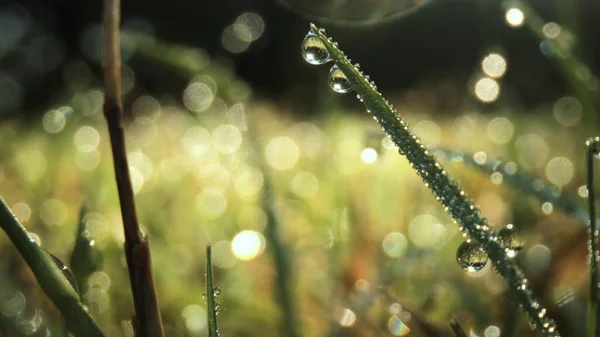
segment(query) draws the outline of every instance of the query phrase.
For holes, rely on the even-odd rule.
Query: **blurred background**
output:
[[[526,243],[516,258],[551,317],[557,319],[563,337],[585,334],[585,312],[588,301],[587,242],[583,221],[586,211],[584,140],[598,134],[599,58],[600,5],[592,0],[566,1],[335,0],[159,1],[123,1],[122,6],[122,81],[130,171],[142,226],[150,238],[157,287],[167,336],[207,336],[206,307],[204,300],[204,246],[212,241],[220,299],[220,330],[223,336],[284,336],[281,307],[274,292],[278,285],[267,221],[272,211],[289,261],[297,329],[302,336],[452,336],[448,323],[454,314],[470,336],[537,336],[489,262],[480,272],[466,272],[456,262],[456,250],[464,240],[457,227],[354,96],[334,93],[327,84],[328,67],[308,65],[301,56],[300,44],[312,22],[323,28],[377,85],[426,145],[436,149],[440,162],[454,175],[498,230],[513,223]],[[107,336],[129,336],[133,308],[123,248],[124,240],[106,125],[102,112],[102,1],[0,1],[0,194],[42,247],[76,271],[76,262],[86,266],[76,274],[83,301]],[[0,237],[0,336],[47,336],[63,334],[60,317],[5,234]],[[83,262],[70,259],[77,237],[87,240],[89,253]],[[274,195],[273,204],[263,204],[263,193]]]

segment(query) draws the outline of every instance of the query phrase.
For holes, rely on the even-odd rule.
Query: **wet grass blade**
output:
[[[499,160],[488,158],[485,163],[480,164],[475,161],[472,155],[468,154],[463,154],[462,152],[443,149],[435,149],[450,158],[459,158],[467,165],[488,174],[497,172],[502,175],[502,179],[514,187],[536,198],[541,202],[550,202],[555,207],[560,210],[565,214],[575,217],[584,223],[588,223],[589,219],[586,211],[580,207],[574,199],[561,194],[560,188],[549,184],[538,178],[519,171],[514,172],[507,170],[506,164]]]
[[[207,305],[207,309],[209,333],[209,337],[219,337],[219,332],[217,320],[217,315],[220,309],[220,305],[217,301],[217,297],[220,292],[220,288],[214,286],[213,276],[212,255],[210,242],[206,248],[206,290],[205,297]]]
[[[82,301],[88,287],[88,280],[91,274],[100,269],[102,264],[102,257],[101,253],[96,246],[96,242],[91,238],[86,226],[87,207],[83,205],[80,211],[79,223],[77,229],[75,239],[75,243],[70,260],[71,269],[77,284]]]
[[[598,322],[600,322],[598,315],[598,303],[600,295],[598,285],[597,262],[600,257],[598,246],[598,237],[597,226],[591,226],[588,228],[589,238],[588,246],[589,250],[589,256],[588,256],[590,276],[590,298],[588,306],[588,337],[598,337],[599,332]],[[600,153],[600,137],[589,139],[586,143],[587,147],[586,152],[587,176],[587,182],[589,209],[590,224],[596,224],[594,181],[594,157]]]
[[[408,159],[411,166],[433,192],[436,198],[459,225],[461,230],[483,246],[496,271],[507,281],[508,287],[542,335],[555,337],[559,335],[555,321],[547,317],[546,309],[541,306],[532,291],[529,282],[514,260],[506,256],[504,246],[491,228],[491,224],[481,213],[457,182],[448,174],[429,151],[413,133],[403,119],[398,116],[394,108],[377,90],[376,85],[351,62],[330,38],[326,36],[324,31],[311,24],[310,34],[304,42],[311,41],[311,45],[303,46],[304,50],[315,49],[314,35],[320,40],[323,46],[317,55],[320,62],[322,54],[328,54],[335,64],[330,71],[330,81],[334,90],[340,92],[348,92],[345,81],[357,93],[357,97],[398,147],[400,153]],[[313,59],[305,57],[309,63],[318,64]],[[332,73],[336,77],[331,81]]]
[[[65,319],[68,328],[76,337],[103,337],[104,335],[79,301],[79,296],[64,275],[62,270],[57,266],[53,258],[48,253],[35,243],[27,231],[18,220],[0,196],[0,226],[7,234],[12,242],[30,267],[42,289],[46,294],[54,303]]]
[[[450,322],[450,326],[454,333],[456,337],[467,337],[467,335],[463,329],[460,324],[456,319],[454,316]]]

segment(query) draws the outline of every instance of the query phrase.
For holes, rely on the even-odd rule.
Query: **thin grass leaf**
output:
[[[533,294],[528,281],[513,259],[507,257],[504,246],[491,228],[489,222],[474,205],[458,183],[452,179],[400,117],[389,103],[377,90],[375,84],[354,65],[350,61],[330,38],[315,26],[311,25],[310,32],[303,44],[303,53],[307,51],[306,40],[312,43],[310,52],[318,51],[323,53],[309,55],[312,59],[305,57],[309,63],[321,64],[330,57],[335,63],[330,72],[330,84],[336,92],[347,92],[351,89],[355,90],[359,99],[397,146],[400,153],[406,156],[414,170],[418,173],[445,209],[460,226],[461,231],[470,236],[473,240],[482,244],[495,269],[507,282],[511,292],[519,302],[541,334],[548,336],[560,336],[555,321],[547,317],[546,309],[541,306]],[[314,36],[321,42],[315,46]]]
[[[79,296],[75,290],[65,277],[51,256],[39,246],[34,241],[6,204],[4,200],[0,197],[0,227],[6,232],[10,239],[28,264],[46,295],[52,300],[61,313],[65,320],[68,328],[76,337],[103,337],[104,335],[95,323],[92,318],[79,301]]]
[[[212,255],[210,242],[206,248],[206,292],[203,297],[205,297],[207,305],[207,311],[209,331],[209,337],[219,337],[219,332],[217,320],[217,315],[220,309],[220,305],[217,300],[217,297],[220,293],[220,288],[214,287],[213,274]]]
[[[90,275],[100,269],[102,264],[102,257],[101,253],[96,246],[96,242],[91,238],[88,230],[87,229],[85,218],[88,213],[86,205],[82,205],[80,212],[79,222],[76,233],[75,240],[75,244],[71,255],[70,262],[71,268],[83,302],[83,296],[87,293],[88,281]]]
[[[502,161],[493,158],[489,158],[483,163],[477,163],[471,154],[463,154],[462,152],[443,149],[435,149],[454,161],[457,159],[463,162],[467,165],[488,174],[492,174],[498,171],[502,176],[502,180],[508,183],[512,186],[534,197],[543,203],[548,202],[565,214],[576,218],[586,225],[589,220],[586,210],[582,209],[574,198],[562,194],[559,187],[547,183],[542,179],[529,175],[518,170],[515,172],[511,169],[507,169],[507,165]]]
[[[467,335],[463,329],[460,324],[456,319],[454,316],[450,322],[450,326],[454,333],[456,337],[467,337]]]
[[[276,214],[275,203],[274,189],[266,167],[265,157],[261,154],[261,148],[255,133],[258,131],[257,124],[254,119],[249,119],[248,131],[248,137],[251,143],[252,151],[257,154],[255,157],[255,164],[264,175],[263,186],[261,196],[261,200],[267,221],[265,231],[265,236],[272,255],[274,268],[276,272],[276,279],[273,283],[276,296],[282,311],[282,326],[285,336],[292,337],[296,337],[300,336],[296,316],[296,309],[292,291],[293,275],[290,260],[290,251],[282,239],[280,233],[280,225]]]
[[[598,309],[598,302],[600,298],[600,291],[598,287],[598,277],[597,262],[600,258],[600,254],[598,248],[598,234],[596,225],[588,227],[589,238],[588,247],[589,251],[588,262],[589,260],[590,282],[590,298],[588,306],[588,337],[597,337],[600,332],[598,324],[600,320]],[[595,199],[594,184],[594,157],[600,153],[600,137],[590,138],[586,143],[587,182],[589,209],[590,224],[596,223]]]

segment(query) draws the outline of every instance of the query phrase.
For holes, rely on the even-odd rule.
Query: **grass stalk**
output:
[[[587,147],[586,152],[587,178],[587,184],[589,208],[590,226],[588,229],[589,237],[588,247],[589,249],[589,257],[588,255],[590,278],[590,297],[588,307],[588,337],[598,337],[600,332],[598,325],[600,321],[600,317],[598,317],[598,306],[599,296],[597,262],[600,257],[598,246],[598,237],[597,226],[592,226],[596,221],[594,182],[594,157],[600,153],[600,137],[590,138],[586,143]]]
[[[125,237],[125,249],[135,309],[135,315],[133,319],[134,330],[136,336],[151,337],[160,337],[164,336],[162,321],[159,309],[158,298],[151,266],[151,259],[148,239],[141,234],[137,217],[132,186],[126,154],[122,117],[124,112],[121,100],[121,88],[120,37],[119,33],[120,15],[120,0],[105,0],[104,17],[104,68],[105,84],[104,115],[107,121],[110,136],[112,153]]]
[[[431,189],[437,199],[459,225],[462,232],[483,245],[496,270],[506,281],[511,292],[521,305],[539,331],[546,336],[559,336],[556,323],[547,317],[546,309],[542,307],[536,299],[525,276],[513,259],[506,256],[504,246],[491,228],[489,222],[474,205],[472,201],[457,182],[452,179],[416,135],[414,135],[402,118],[398,116],[391,104],[377,90],[375,84],[354,65],[350,61],[331,39],[324,32],[311,24],[311,33],[317,36],[324,45],[332,59],[343,73],[356,92],[359,99],[366,106],[367,110],[391,138],[400,151],[409,161],[411,166],[425,182],[425,186]]]
[[[209,333],[209,337],[219,337],[219,332],[217,318],[218,310],[219,312],[220,307],[217,301],[218,292],[220,293],[214,285],[213,275],[212,256],[211,246],[209,242],[206,248],[206,294],[205,292],[207,306],[207,310]]]
[[[283,316],[282,327],[284,331],[284,335],[290,337],[299,337],[298,327],[292,289],[293,278],[289,252],[279,233],[280,228],[276,214],[274,192],[272,184],[266,167],[264,155],[256,137],[256,124],[252,118],[249,118],[248,135],[249,140],[256,158],[255,164],[264,175],[262,194],[262,199],[263,209],[267,219],[265,231],[265,237],[270,248],[276,274],[276,279],[274,283],[274,291],[279,302]]]
[[[449,324],[454,333],[456,337],[467,337],[467,335],[463,329],[460,324],[456,319],[457,318],[453,317],[450,322],[450,324]]]
[[[23,257],[31,269],[42,289],[55,305],[61,313],[68,329],[75,337],[103,337],[104,335],[95,323],[89,314],[79,301],[79,296],[75,290],[63,274],[62,270],[56,265],[51,255],[47,253],[32,239],[27,231],[17,219],[3,199],[0,196],[0,226],[7,234],[9,238]]]
[[[100,269],[102,262],[102,256],[99,250],[97,249],[95,240],[91,239],[88,230],[87,230],[85,218],[87,214],[87,208],[85,204],[80,208],[80,214],[79,221],[75,237],[75,244],[71,255],[70,264],[76,283],[78,289],[83,302],[87,304],[84,297],[88,290],[88,281],[91,274]]]

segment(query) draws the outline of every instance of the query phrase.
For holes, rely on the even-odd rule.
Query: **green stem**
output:
[[[249,119],[248,133],[248,137],[252,145],[252,149],[256,154],[256,161],[255,163],[264,175],[262,198],[263,207],[267,220],[265,232],[266,241],[270,247],[277,279],[274,283],[275,292],[280,304],[283,316],[283,328],[285,336],[292,337],[298,337],[299,333],[296,318],[296,310],[293,297],[292,286],[293,278],[290,260],[289,252],[279,233],[279,224],[274,205],[275,202],[272,184],[268,174],[263,155],[255,133],[256,131],[256,124],[253,119]]]
[[[61,313],[66,322],[68,329],[76,336],[86,337],[90,336],[97,337],[103,337],[103,334],[79,301],[79,296],[71,285],[64,276],[62,272],[56,265],[51,256],[35,243],[25,228],[23,227],[2,198],[0,196],[0,226],[7,234],[12,242],[30,267],[42,289],[46,294],[54,303]]]
[[[547,317],[546,311],[535,298],[528,281],[523,273],[512,259],[506,256],[504,247],[491,228],[489,222],[474,205],[472,201],[457,182],[452,179],[429,151],[412,132],[404,121],[397,115],[395,110],[377,90],[375,84],[369,81],[367,76],[351,63],[333,41],[315,26],[311,24],[311,32],[317,36],[323,42],[331,57],[353,87],[358,97],[377,121],[398,147],[400,153],[408,159],[412,168],[418,173],[445,209],[460,225],[461,231],[483,245],[497,272],[507,281],[510,291],[517,299],[532,321],[543,335],[550,336],[559,336],[555,322]]]
[[[598,317],[598,305],[599,295],[597,267],[597,260],[600,256],[597,245],[598,241],[598,234],[596,226],[591,226],[591,224],[595,224],[596,220],[594,184],[594,156],[598,155],[600,148],[600,138],[590,138],[586,143],[587,147],[586,151],[587,167],[587,184],[589,208],[590,226],[588,229],[589,237],[589,255],[588,259],[590,265],[589,269],[590,273],[590,298],[588,308],[588,337],[599,337],[598,321],[600,323],[600,317]]]
[[[210,242],[206,248],[206,295],[207,309],[209,332],[209,337],[219,337],[219,332],[217,320],[217,314],[220,308],[216,298],[216,290],[214,284],[213,278],[212,255],[211,247]]]

